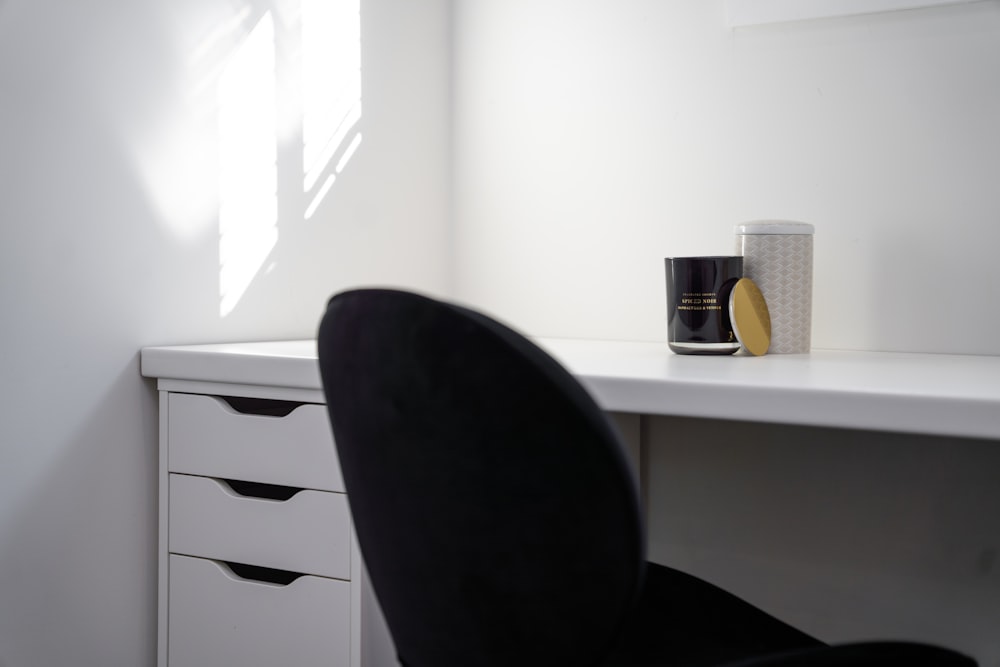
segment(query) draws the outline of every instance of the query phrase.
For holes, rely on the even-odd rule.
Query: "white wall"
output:
[[[455,4],[454,103],[454,201],[457,295],[534,335],[664,341],[663,256],[732,253],[734,224],[761,217],[809,221],[817,226],[813,342],[815,347],[996,354],[995,332],[1000,326],[994,253],[1000,242],[1000,202],[995,183],[1000,172],[1000,3],[995,0],[912,11],[729,30],[721,0],[465,0]],[[973,653],[985,667],[1000,667],[1000,565],[1000,492],[994,483],[1000,455],[997,442],[658,417],[643,425],[650,557],[713,580],[828,641],[893,638],[940,642]]]
[[[30,0],[0,1],[0,577],[0,667],[153,665],[155,646],[155,407],[153,386],[139,377],[137,350],[149,344],[311,336],[326,296],[345,285],[379,282],[459,295],[537,334],[662,340],[662,256],[729,251],[732,223],[768,215],[806,220],[817,224],[816,345],[992,353],[997,314],[987,300],[996,286],[988,253],[997,245],[998,96],[999,9],[995,1],[902,14],[727,31],[720,0],[464,0],[454,4],[455,58],[450,62],[448,1],[362,0],[363,142],[313,217],[304,220],[294,66],[297,0],[111,0],[96,4]],[[218,75],[253,25],[268,12],[275,22],[278,73],[278,241],[233,312],[220,315]],[[653,515],[652,554],[724,572],[717,554],[663,539],[681,516]],[[978,571],[995,588],[988,534],[975,532],[959,555],[979,553]],[[975,492],[943,514],[954,518],[996,500]],[[671,449],[652,449],[651,475],[669,474]],[[669,440],[677,425],[657,423],[652,438]],[[978,625],[969,644],[993,656]],[[894,474],[890,489],[906,490],[907,471]],[[920,458],[924,476],[933,470],[932,446]],[[938,277],[958,275],[960,288],[938,285]],[[987,519],[980,516],[964,526],[979,532]],[[771,598],[785,608],[795,592]],[[776,480],[764,470],[758,489]],[[800,434],[782,434],[778,449]],[[450,202],[458,225],[450,234]],[[893,451],[877,458],[889,468]]]
[[[663,257],[733,252],[732,225],[761,217],[800,220],[816,224],[814,347],[995,354],[1000,314],[991,296],[1000,285],[993,254],[1000,243],[1000,204],[994,184],[1000,171],[1000,76],[1000,3],[993,1],[729,30],[722,0],[509,0],[466,0],[455,5],[455,195],[457,282],[461,298],[487,308],[536,335],[646,340],[665,339]]]
[[[311,337],[326,298],[339,288],[365,282],[402,283],[433,292],[448,292],[448,18],[446,1],[365,0],[362,8],[363,142],[312,219],[304,220],[295,56],[298,0],[243,2],[227,0],[114,0],[96,3],[0,0],[0,515],[0,664],[4,667],[135,667],[155,663],[155,506],[156,418],[153,384],[139,377],[138,351],[143,345],[224,340]],[[248,30],[269,12],[274,25],[279,105],[278,242],[235,310],[220,316],[218,82],[228,58],[240,49]],[[261,195],[256,186],[245,189],[247,198]]]

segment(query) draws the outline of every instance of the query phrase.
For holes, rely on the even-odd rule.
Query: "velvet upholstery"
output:
[[[383,288],[343,292],[330,300],[317,337],[321,377],[359,544],[401,662],[408,667],[461,667],[589,665],[652,666],[876,664],[864,660],[895,659],[933,656],[939,665],[974,663],[947,651],[910,644],[868,644],[832,648],[709,583],[645,559],[643,524],[635,481],[614,428],[581,385],[552,358],[515,331],[479,313],[413,293]]]

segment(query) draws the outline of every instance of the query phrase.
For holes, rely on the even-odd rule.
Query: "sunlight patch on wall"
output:
[[[303,144],[303,189],[310,201],[303,216],[309,220],[329,192],[338,174],[342,172],[360,143],[361,137],[358,127],[361,116],[361,43],[360,0],[302,0],[302,30],[303,107],[302,122]]]
[[[152,206],[173,240],[198,245],[218,239],[218,289],[220,318],[229,316],[263,275],[277,268],[279,244],[312,233],[295,225],[330,213],[317,214],[361,145],[362,89],[361,0],[287,0],[253,3],[248,0],[231,0],[220,3],[179,3],[171,27],[177,53],[184,54],[175,71],[164,71],[158,82],[166,92],[140,126],[130,129],[127,116],[120,124],[135,146],[135,166]]]
[[[210,32],[204,47],[193,55],[199,61],[211,61],[217,47],[229,46],[214,75],[219,165],[219,310],[221,318],[231,314],[261,274],[275,267],[275,250],[279,242],[279,226],[313,218],[320,204],[328,198],[338,176],[345,170],[361,143],[361,31],[360,0],[287,0],[280,10],[265,10],[259,15],[248,6]],[[292,226],[281,238],[295,237]]]
[[[219,79],[218,95],[219,177],[219,208],[220,316],[227,316],[240,300],[277,243],[277,168],[275,39],[273,18],[269,12],[263,15],[228,61]]]

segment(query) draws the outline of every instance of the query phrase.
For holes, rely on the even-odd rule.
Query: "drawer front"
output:
[[[169,551],[173,552],[342,579],[350,579],[350,522],[347,502],[345,494],[303,489],[285,501],[239,495],[224,482],[210,478],[171,473],[169,477]]]
[[[304,403],[285,416],[275,416],[240,413],[231,407],[221,398],[203,395],[171,393],[168,400],[168,465],[170,472],[176,472],[331,491],[344,491],[343,484],[325,406]]]
[[[170,602],[167,655],[169,667],[197,667],[232,665],[242,667],[273,667],[277,665],[295,665],[299,667],[350,667],[350,583],[305,575],[284,586],[239,578],[223,565],[210,560],[171,555],[169,585]]]

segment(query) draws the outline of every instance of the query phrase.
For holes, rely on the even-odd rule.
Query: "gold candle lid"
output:
[[[741,345],[752,355],[757,356],[765,354],[769,348],[771,336],[771,321],[767,305],[763,295],[754,282],[748,278],[741,278],[733,288],[729,300],[729,313],[734,332]]]

